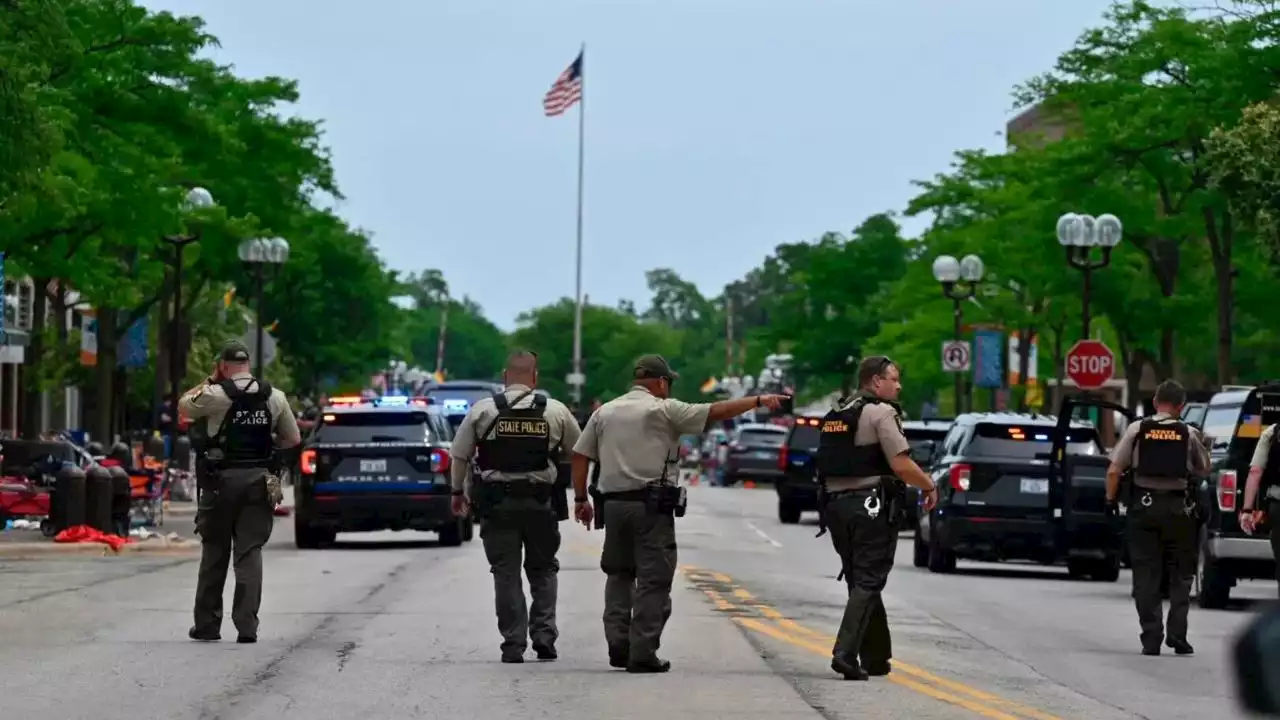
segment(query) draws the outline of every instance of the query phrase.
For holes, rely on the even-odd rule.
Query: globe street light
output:
[[[935,279],[941,284],[944,296],[953,301],[953,340],[960,341],[962,328],[962,303],[975,295],[977,285],[981,280],[985,271],[983,261],[976,255],[970,254],[959,260],[949,255],[938,256],[933,264],[932,269]],[[956,415],[962,411],[963,391],[963,380],[960,372],[955,372],[955,401]]]
[[[201,236],[198,228],[190,235],[166,235],[161,239],[174,248],[174,285],[173,316],[170,328],[170,418],[170,444],[168,452],[172,452],[178,431],[177,406],[186,365],[182,329],[182,281],[184,262],[183,255],[186,246],[199,240]],[[192,187],[185,195],[181,207],[184,213],[188,213],[209,208],[215,204],[211,192],[201,187]]]
[[[265,306],[263,289],[264,285],[264,271],[270,266],[273,276],[288,259],[290,250],[289,243],[281,237],[266,239],[260,238],[248,239],[240,243],[238,250],[239,258],[248,268],[254,281],[254,289],[256,304],[255,370],[259,377],[265,377],[264,356],[264,330]]]
[[[1123,229],[1121,222],[1115,215],[1106,214],[1096,217],[1072,213],[1068,213],[1061,216],[1057,222],[1056,230],[1058,242],[1066,249],[1068,265],[1083,272],[1082,308],[1082,338],[1088,339],[1090,331],[1090,304],[1092,271],[1109,266],[1112,251],[1121,242]],[[1091,252],[1095,246],[1101,249],[1101,258],[1095,258]]]

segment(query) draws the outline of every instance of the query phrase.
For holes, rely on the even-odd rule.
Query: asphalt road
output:
[[[776,521],[771,490],[692,488],[693,508],[680,523],[681,574],[662,652],[676,667],[667,675],[635,676],[608,669],[600,625],[602,578],[597,566],[601,533],[563,524],[559,661],[500,665],[488,570],[478,540],[461,548],[437,547],[431,535],[341,536],[338,548],[304,552],[293,549],[291,521],[281,518],[267,556],[268,583],[259,644],[237,646],[229,618],[220,644],[197,644],[186,640],[196,559],[183,555],[72,556],[0,561],[0,664],[6,716],[107,720],[385,717],[389,718],[544,717],[564,720],[726,718],[814,719],[881,718],[1030,720],[1136,718],[1239,718],[1225,656],[1228,640],[1251,616],[1249,603],[1228,611],[1192,611],[1193,657],[1141,657],[1126,574],[1114,585],[1068,580],[1063,570],[967,564],[954,576],[936,576],[910,566],[910,543],[904,540],[886,598],[895,644],[895,669],[891,677],[857,684],[838,679],[826,665],[844,594],[828,539],[815,539],[813,525],[781,526]],[[1270,587],[1244,585],[1235,595],[1265,599]]]

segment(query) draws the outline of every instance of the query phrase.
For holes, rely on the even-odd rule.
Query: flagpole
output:
[[[576,244],[576,280],[573,355],[573,372],[575,381],[572,394],[575,404],[581,405],[584,378],[582,376],[582,322],[583,312],[582,267],[583,239],[584,146],[585,134],[585,45],[583,42],[580,54],[582,61],[579,69],[581,86],[579,105],[577,213]]]

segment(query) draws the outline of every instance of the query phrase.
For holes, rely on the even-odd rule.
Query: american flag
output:
[[[583,53],[581,52],[569,66],[557,79],[545,96],[543,102],[545,115],[549,117],[561,115],[581,99],[582,95],[583,75]]]

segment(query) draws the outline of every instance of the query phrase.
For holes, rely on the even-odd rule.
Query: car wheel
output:
[[[438,530],[439,542],[442,546],[451,547],[460,546],[463,542],[464,535],[463,524],[467,520],[464,518],[460,518],[455,521],[443,527]]]
[[[801,510],[794,504],[779,498],[778,503],[778,513],[779,521],[783,524],[799,524],[801,517]]]
[[[924,568],[928,566],[929,562],[929,546],[925,542],[918,524],[914,531],[913,552],[913,563],[916,568]]]
[[[930,571],[934,573],[951,573],[956,569],[957,559],[954,551],[944,548],[939,541],[935,532],[929,544],[927,564]]]
[[[1090,573],[1091,577],[1095,580],[1101,582],[1114,582],[1118,581],[1120,574],[1120,560],[1118,554],[1096,562]]]
[[[294,524],[295,544],[298,549],[317,549],[326,544],[332,544],[336,537],[336,532],[314,528],[300,518],[296,518]]]
[[[1194,589],[1198,606],[1204,609],[1224,609],[1228,604],[1234,578],[1224,569],[1220,567],[1208,553],[1208,539],[1207,532],[1202,532],[1197,564],[1197,571],[1194,578]]]

